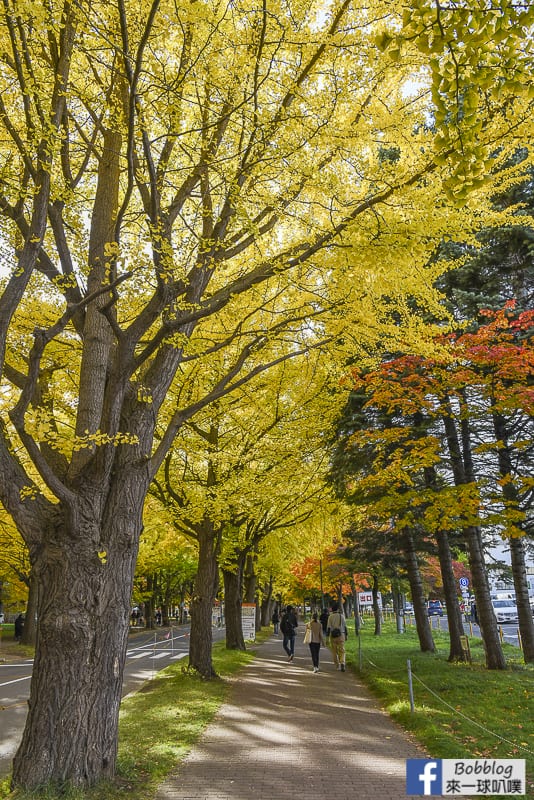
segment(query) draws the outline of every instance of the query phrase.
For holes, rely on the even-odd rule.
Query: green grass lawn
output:
[[[525,758],[529,785],[527,797],[534,798],[534,666],[523,664],[520,650],[509,645],[504,645],[509,667],[506,671],[490,671],[485,668],[483,647],[480,640],[470,638],[473,664],[447,664],[449,645],[447,633],[433,631],[437,650],[434,654],[420,652],[415,627],[407,627],[403,634],[397,634],[393,623],[385,623],[381,637],[374,636],[372,622],[363,628],[360,647],[356,636],[350,636],[347,644],[348,660],[358,673],[361,664],[361,676],[391,716],[416,737],[434,758]],[[410,659],[413,678],[413,694],[415,710],[411,713],[407,663]]]

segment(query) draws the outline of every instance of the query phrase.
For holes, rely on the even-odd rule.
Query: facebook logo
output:
[[[441,760],[409,759],[406,762],[406,793],[409,795],[442,795],[442,764]]]

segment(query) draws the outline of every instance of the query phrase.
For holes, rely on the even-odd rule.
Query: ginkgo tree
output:
[[[181,430],[166,458],[164,467],[155,479],[152,491],[171,512],[177,527],[198,544],[199,564],[191,606],[192,613],[189,665],[207,677],[212,675],[210,619],[214,600],[220,590],[221,574],[224,587],[227,647],[245,648],[241,626],[241,606],[245,565],[265,537],[275,530],[300,528],[321,501],[325,460],[322,442],[324,427],[336,411],[336,395],[329,386],[328,365],[317,352],[311,352],[303,364],[293,360],[272,367],[268,380],[261,377],[206,409]]]
[[[171,516],[150,496],[146,500],[144,515],[144,526],[140,542],[139,556],[137,561],[134,585],[134,599],[136,603],[143,603],[143,615],[146,626],[153,627],[156,607],[161,606],[163,624],[169,624],[172,607],[183,607],[185,599],[189,595],[198,566],[198,562],[195,550],[191,543],[176,530]]]
[[[77,3],[5,0],[0,19],[0,218],[3,264],[0,304],[0,499],[25,540],[39,588],[38,637],[26,728],[14,762],[13,785],[29,788],[48,783],[88,786],[115,773],[119,708],[132,587],[146,493],[181,427],[194,415],[282,359],[295,357],[354,320],[353,335],[376,342],[396,311],[406,321],[405,340],[416,339],[418,328],[398,285],[405,277],[408,295],[432,298],[425,268],[432,243],[445,230],[446,207],[439,201],[442,177],[462,184],[464,160],[474,174],[485,159],[505,157],[496,147],[512,128],[517,136],[529,119],[529,87],[520,80],[531,41],[506,0],[491,5],[505,10],[496,57],[507,47],[500,93],[489,92],[480,73],[472,82],[484,100],[481,124],[464,115],[462,127],[476,132],[477,148],[463,148],[442,135],[446,117],[432,116],[427,55],[421,45],[426,34],[402,16],[403,4],[334,2],[328,7],[310,0],[222,3],[211,0],[187,3],[81,0]],[[385,26],[398,31],[407,26],[406,58],[380,52],[375,44]],[[473,26],[455,17],[453,3],[445,25],[482,49]],[[332,332],[304,322],[324,311],[327,284]],[[389,310],[378,316],[372,298],[385,296],[381,283],[392,286]],[[357,284],[357,303],[343,306],[344,288]],[[210,370],[211,357],[230,346],[227,358]],[[484,59],[492,59],[489,28]],[[447,102],[458,94],[438,87]],[[290,287],[299,304],[284,301]],[[32,332],[20,326],[34,315]],[[447,167],[454,153],[454,175]]]
[[[25,610],[28,594],[28,588],[30,568],[27,549],[9,517],[0,509],[0,611],[5,614],[15,611]],[[31,639],[26,636],[22,640],[31,644]],[[27,635],[27,628],[25,624],[25,632]]]
[[[317,600],[321,600],[320,593],[335,595],[337,586],[328,573],[328,566],[339,544],[342,527],[342,508],[328,492],[323,490],[314,498],[312,511],[298,524],[286,527],[274,527],[259,544],[256,568],[260,590],[271,599],[270,608],[277,604],[279,608],[289,602],[295,603],[302,601],[303,597],[313,595]],[[325,479],[321,471],[321,482]],[[267,585],[267,593],[262,589]]]

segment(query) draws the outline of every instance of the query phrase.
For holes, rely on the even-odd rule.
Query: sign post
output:
[[[243,638],[247,641],[255,641],[255,636],[256,630],[255,626],[256,620],[256,603],[243,603],[241,610]]]

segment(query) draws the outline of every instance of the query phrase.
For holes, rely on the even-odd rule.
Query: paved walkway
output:
[[[257,657],[240,675],[233,686],[230,698],[206,730],[201,740],[171,777],[159,789],[155,800],[309,800],[407,800],[405,789],[405,759],[424,758],[425,754],[386,714],[350,669],[344,673],[335,671],[329,649],[321,648],[321,671],[314,675],[307,645],[298,642],[294,662],[289,665],[282,649],[281,637],[273,637],[257,647]]]

